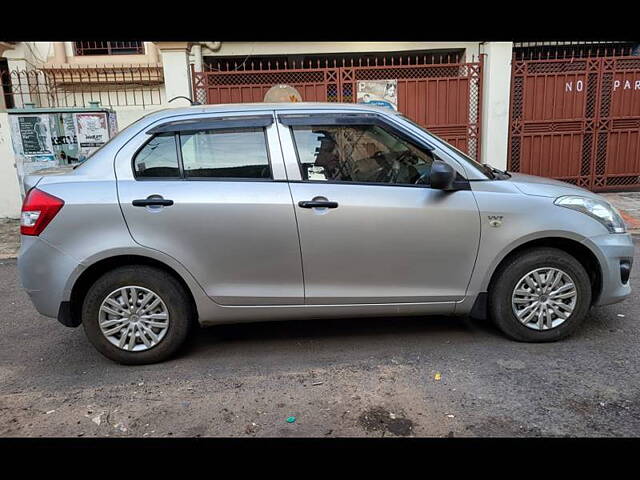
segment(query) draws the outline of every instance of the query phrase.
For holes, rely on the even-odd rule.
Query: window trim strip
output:
[[[265,126],[261,128],[264,139],[264,143],[270,175],[270,178],[244,177],[207,177],[189,176],[184,168],[182,149],[182,141],[180,131],[171,131],[158,133],[153,135],[140,146],[133,155],[131,161],[131,170],[135,181],[170,181],[174,180],[189,181],[246,181],[253,182],[251,181],[275,182],[269,140]],[[136,160],[140,152],[155,138],[163,133],[168,134],[173,138],[176,150],[176,156],[180,175],[176,177],[150,177],[140,176],[136,168]],[[261,127],[244,127],[247,129],[252,128],[257,129]],[[190,131],[188,130],[182,133]]]
[[[403,139],[426,149],[433,155],[434,160],[444,161],[436,155],[437,149],[421,139],[406,132],[392,123],[385,121],[383,117],[373,114],[278,114],[278,122],[285,126],[291,138],[296,157],[296,161],[302,180],[286,180],[290,183],[307,183],[341,185],[385,186],[431,188],[428,184],[403,184],[371,182],[322,180],[314,180],[304,179],[304,175],[294,132],[294,126],[318,126],[347,125],[339,122],[349,116],[350,125],[376,125],[382,128],[387,128]],[[471,190],[469,181],[457,171],[454,183],[454,190]],[[323,119],[333,123],[322,123]],[[320,123],[316,120],[320,118]],[[361,121],[364,117],[365,122]],[[358,121],[355,117],[359,117]]]
[[[420,138],[412,135],[390,122],[387,122],[382,116],[374,114],[278,114],[278,122],[287,127],[302,126],[310,126],[371,125],[379,126],[390,129],[404,140],[417,144],[431,152],[437,149],[434,146]]]
[[[273,115],[262,115],[260,116],[253,116],[229,118],[228,117],[199,119],[182,120],[164,123],[145,132],[149,135],[153,135],[161,133],[190,131],[215,130],[222,129],[245,128],[266,128],[273,124]]]

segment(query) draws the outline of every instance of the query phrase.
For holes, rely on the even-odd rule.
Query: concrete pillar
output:
[[[147,42],[146,41],[145,46],[147,53],[150,62],[155,63],[160,63],[160,59],[159,52],[156,46],[153,42]]]
[[[507,161],[509,126],[509,108],[511,73],[512,42],[488,42],[483,45],[482,53],[485,53],[484,63],[482,102],[481,149],[481,161],[501,169],[507,168]]]
[[[191,87],[191,75],[189,65],[189,59],[188,54],[191,45],[187,42],[154,42],[160,52],[162,61],[167,102],[177,96],[184,96],[192,98]],[[167,105],[173,107],[187,106],[191,103],[184,99],[177,99]]]
[[[480,48],[480,44],[475,44],[465,48],[463,57],[461,61],[468,63],[475,62],[479,61]]]
[[[57,65],[67,64],[67,57],[65,43],[63,42],[53,42],[54,58],[53,63]]]
[[[194,63],[194,70],[197,72],[202,72],[203,68],[202,50],[202,46],[199,44],[197,44],[192,47],[192,55]]]

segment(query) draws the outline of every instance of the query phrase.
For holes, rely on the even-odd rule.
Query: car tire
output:
[[[150,364],[163,361],[175,354],[184,343],[195,321],[195,312],[187,293],[178,280],[164,270],[144,265],[132,265],[111,270],[98,278],[88,291],[84,299],[82,309],[82,323],[88,339],[101,354],[118,363],[130,365]],[[112,303],[106,303],[108,298],[132,309],[122,316],[117,316],[103,312],[103,305],[110,311],[122,313],[124,307],[119,308]],[[152,307],[156,302],[156,298],[161,299],[151,312],[145,312],[142,302],[147,301],[147,307]],[[114,343],[122,339],[123,331],[128,334],[123,348]],[[139,316],[133,314],[136,304],[140,304]],[[107,335],[114,331],[109,322],[115,322],[115,335]],[[121,324],[133,330],[117,330]],[[138,300],[126,302],[134,297]],[[136,289],[127,288],[132,286]]]
[[[592,289],[589,277],[585,269],[578,260],[566,252],[556,248],[542,247],[524,251],[508,259],[497,271],[489,289],[488,310],[493,321],[504,334],[517,341],[528,342],[548,342],[560,340],[572,334],[583,322],[591,305]],[[553,294],[554,300],[550,300],[551,295],[545,294],[556,292],[560,287],[553,286],[553,280],[559,276],[558,285],[564,286],[564,292]],[[571,283],[575,288],[575,297],[560,299],[564,295],[572,295]],[[567,306],[558,308],[558,302],[566,302]],[[541,282],[533,280],[537,272],[537,277]],[[526,320],[532,313],[535,318]],[[541,287],[535,294],[534,287]],[[523,291],[532,294],[523,296]],[[572,312],[567,310],[573,306]]]

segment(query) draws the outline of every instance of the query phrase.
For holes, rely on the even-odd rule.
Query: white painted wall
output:
[[[113,109],[116,113],[118,131],[122,130],[142,117],[155,111],[167,108],[167,105],[158,105],[143,109],[142,107],[114,107]]]
[[[36,68],[43,63],[45,63],[49,57],[53,55],[53,42],[20,42],[13,48],[4,52],[2,56],[8,59],[9,69],[18,68]]]
[[[509,108],[511,73],[512,42],[489,42],[484,44],[482,50],[486,55],[484,65],[482,108],[481,143],[481,161],[501,169],[507,169],[507,160],[509,128]]]
[[[178,96],[185,96],[192,99],[191,86],[191,74],[189,64],[189,57],[186,48],[171,50],[173,49],[161,50],[161,55],[164,74],[165,90],[166,100],[168,101]],[[177,99],[166,105],[170,107],[176,107],[189,106],[190,102],[185,99]]]
[[[11,140],[9,119],[7,113],[0,112],[0,214],[0,218],[19,218],[20,214],[22,200],[15,163],[15,159]]]
[[[222,42],[218,50],[213,51],[206,47],[202,47],[202,55],[221,56],[268,55],[301,54],[312,54],[362,52],[381,52],[423,50],[456,49],[465,49],[468,55],[474,54],[478,55],[479,42]]]

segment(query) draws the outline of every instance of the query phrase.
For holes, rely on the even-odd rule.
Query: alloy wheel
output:
[[[526,274],[517,282],[512,295],[512,306],[514,314],[523,325],[533,330],[547,330],[558,327],[570,317],[576,306],[578,295],[574,280],[565,272],[556,268],[538,268]]]
[[[98,319],[101,331],[108,341],[122,350],[138,352],[147,350],[159,344],[167,333],[169,326],[169,312],[164,302],[159,295],[149,289],[138,286],[124,286],[110,293],[103,301],[99,310]]]

